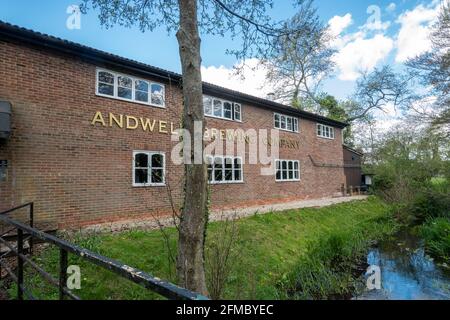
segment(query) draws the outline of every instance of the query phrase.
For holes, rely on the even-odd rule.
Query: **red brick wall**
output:
[[[170,134],[105,127],[90,124],[95,112],[121,114],[179,123],[181,112],[181,91],[176,84],[165,83],[166,109],[95,96],[96,66],[76,58],[38,49],[0,41],[0,99],[12,102],[12,135],[9,140],[0,142],[0,159],[8,159],[8,180],[0,183],[0,211],[28,201],[35,201],[37,220],[53,223],[59,227],[65,228],[115,220],[137,218],[157,214],[167,214],[171,209],[166,187],[132,187],[132,150],[164,151],[166,155],[166,179],[170,185],[175,203],[180,204],[182,200],[182,184],[183,167],[172,164],[170,160],[171,147],[176,143],[170,141]],[[212,207],[235,207],[280,200],[287,198],[293,199],[323,197],[336,193],[345,179],[343,169],[314,167],[307,155],[324,162],[342,163],[341,131],[337,128],[335,140],[322,139],[316,136],[316,123],[299,118],[300,133],[279,132],[281,137],[300,141],[300,148],[296,150],[280,149],[280,158],[300,160],[301,182],[275,182],[275,176],[260,176],[260,165],[243,165],[244,184],[211,185]],[[244,104],[242,108],[243,123],[207,118],[207,127],[220,129],[237,128],[273,128],[273,112]],[[125,70],[112,70],[128,74]]]

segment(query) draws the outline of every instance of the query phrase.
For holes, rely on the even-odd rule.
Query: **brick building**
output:
[[[182,202],[183,165],[174,164],[170,159],[172,148],[178,141],[171,141],[171,132],[179,127],[182,105],[181,78],[178,74],[60,39],[0,22],[0,100],[11,107],[11,130],[9,137],[0,139],[0,160],[2,164],[0,183],[0,211],[30,201],[35,201],[36,220],[52,223],[61,228],[68,228],[127,219],[143,219],[155,214],[162,215],[171,212],[171,198],[177,206]],[[246,164],[244,153],[225,160],[218,153],[207,159],[213,163],[209,168],[212,208],[230,208],[296,199],[325,197],[336,194],[345,181],[341,131],[346,124],[267,100],[204,83],[204,95],[206,122],[209,134],[220,138],[226,136],[228,129],[279,129],[279,141],[280,153],[276,172],[272,175],[261,175],[261,164]]]

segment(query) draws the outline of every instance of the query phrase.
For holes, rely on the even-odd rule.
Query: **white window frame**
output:
[[[204,116],[229,121],[242,122],[242,106],[240,103],[236,103],[231,101],[222,99],[207,95],[204,95],[202,100],[204,111],[205,111],[204,99],[207,98],[211,99],[211,115],[204,112]],[[232,108],[231,110],[231,114],[232,118],[228,118],[224,117],[224,103],[230,103]],[[221,103],[221,116],[218,116],[214,115],[214,100],[220,101]],[[235,107],[237,104],[239,107],[239,112],[236,112],[236,108]],[[236,114],[239,113],[239,119],[236,119]]]
[[[211,158],[212,160],[212,170],[211,175],[212,179],[210,182],[208,178],[208,183],[211,184],[229,184],[244,183],[244,178],[243,161],[242,157],[227,156],[215,155],[208,155],[207,157]],[[232,179],[234,180],[226,181],[225,178],[225,159],[227,158],[232,159]],[[222,180],[218,181],[215,180],[215,160],[217,159],[221,159],[222,161]],[[235,180],[235,159],[239,159],[240,161],[240,175],[241,179],[239,180]]]
[[[278,113],[274,113],[273,118],[273,124],[274,128],[280,130],[288,132],[298,133],[299,131],[299,119],[296,117],[290,116],[286,116],[288,115]],[[290,119],[291,125],[292,130],[287,129],[288,118]],[[279,126],[277,127],[275,119],[277,115],[279,118]],[[284,117],[284,121],[285,125],[283,129],[281,124],[282,122],[282,117]],[[294,126],[294,123],[296,123],[296,126]],[[296,130],[294,130],[294,127],[296,127]]]
[[[301,180],[300,171],[301,173],[300,166],[300,162],[299,160],[281,159],[276,159],[275,162],[275,178],[276,182],[296,182]],[[288,177],[287,179],[283,179],[282,174],[280,179],[277,179],[276,175],[277,171],[277,163],[280,162],[280,169],[282,173],[282,162],[286,162],[288,175],[289,177],[289,162],[293,163],[292,164],[293,169],[292,170],[293,174],[293,178],[291,179]],[[298,167],[298,178],[295,178],[295,163],[297,163]]]
[[[334,127],[326,125],[319,123],[317,123],[316,130],[316,134],[318,137],[327,139],[334,140],[335,138],[335,132]],[[328,134],[326,133],[328,130]]]
[[[165,152],[157,151],[138,150],[134,150],[133,152],[132,163],[132,186],[135,187],[151,187],[166,186],[166,159]],[[162,166],[163,174],[163,178],[161,183],[154,183],[150,182],[144,183],[136,183],[135,180],[135,169],[136,171],[135,162],[135,156],[138,154],[146,154],[148,158],[148,168],[147,166],[148,174],[148,181],[151,181],[151,176],[153,167],[151,165],[151,157],[156,154],[164,156],[163,157],[163,168]],[[159,169],[161,168],[157,168],[155,169]]]
[[[108,69],[96,68],[96,95],[99,96],[114,99],[150,106],[161,108],[166,108],[165,104],[166,100],[165,95],[165,85],[161,83],[156,82],[120,73],[109,70]],[[114,76],[113,91],[113,95],[109,95],[105,94],[99,92],[99,72],[106,72],[111,74]],[[122,98],[118,96],[118,76],[130,78],[132,81],[132,95],[131,99]],[[148,83],[148,102],[137,100],[135,99],[136,85],[136,81],[142,81]],[[151,101],[151,89],[152,85],[158,85],[162,87],[163,93],[163,101],[162,105],[154,104]]]

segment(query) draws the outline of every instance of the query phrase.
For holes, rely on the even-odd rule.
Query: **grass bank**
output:
[[[275,299],[298,298],[321,298],[349,293],[353,284],[352,272],[355,265],[374,241],[394,232],[396,226],[391,217],[390,208],[383,202],[373,197],[367,200],[345,203],[317,209],[313,208],[286,211],[281,213],[272,213],[244,218],[235,223],[237,238],[232,247],[229,274],[221,297],[232,299]],[[122,233],[72,239],[80,245],[138,268],[164,279],[174,280],[174,267],[169,258],[166,242],[160,231],[133,231]],[[108,272],[70,256],[70,264],[80,264],[82,275],[82,288],[77,293],[84,299],[154,299],[158,296]],[[38,258],[38,262],[53,274],[57,275],[58,253],[55,249],[48,248]],[[51,299],[57,298],[57,290],[47,287],[39,277],[26,277],[34,287],[34,291],[40,298]],[[216,246],[224,227],[224,222],[216,222],[208,225],[207,248]],[[167,229],[168,241],[171,251],[176,253],[176,229]]]

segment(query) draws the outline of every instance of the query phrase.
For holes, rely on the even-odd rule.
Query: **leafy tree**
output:
[[[84,0],[81,9],[85,14],[91,7],[98,10],[101,24],[108,27],[118,24],[128,27],[138,26],[142,32],[151,31],[160,26],[165,26],[169,33],[175,31],[178,42],[182,71],[183,102],[184,106],[182,125],[191,135],[192,139],[185,139],[184,150],[191,150],[184,153],[185,160],[191,158],[185,164],[185,193],[179,228],[179,237],[177,263],[177,272],[180,285],[200,293],[207,294],[204,267],[204,245],[208,215],[207,200],[208,190],[206,164],[195,162],[194,140],[204,141],[202,132],[194,134],[194,123],[199,122],[204,123],[201,71],[200,40],[200,32],[222,36],[229,35],[234,39],[240,39],[243,46],[239,49],[230,49],[229,53],[234,54],[237,58],[256,57],[264,60],[270,54],[272,46],[281,37],[304,32],[304,24],[299,20],[298,28],[289,30],[286,24],[275,22],[266,14],[267,9],[273,5],[272,0],[243,1],[237,0],[168,0],[164,1],[148,0]],[[297,0],[296,4],[302,5],[303,0]],[[200,156],[203,155],[204,144],[203,142]]]
[[[300,108],[303,102],[306,98],[316,101],[316,92],[322,80],[333,72],[334,66],[332,57],[335,52],[329,45],[332,38],[328,32],[328,28],[321,23],[318,16],[312,0],[306,0],[302,5],[297,13],[290,20],[286,22],[285,28],[289,30],[302,30],[302,32],[289,33],[276,39],[272,56],[264,62],[268,69],[267,80],[268,84],[272,86],[275,99],[288,103],[295,107]]]
[[[449,136],[450,134],[450,37],[450,0],[443,0],[437,22],[434,26],[430,38],[432,45],[429,51],[408,61],[407,65],[412,76],[419,80],[419,83],[428,88],[431,88],[429,92],[418,96],[418,104],[430,104],[430,99],[433,112],[429,110],[416,107],[416,110],[421,121],[425,120],[436,126],[445,128]]]
[[[354,102],[349,112],[349,116],[348,121],[352,121],[363,118],[375,110],[379,110],[383,111],[386,106],[390,104],[394,107],[406,107],[411,101],[412,97],[410,87],[411,76],[401,75],[395,73],[390,66],[384,66],[381,68],[375,68],[371,73],[363,73],[356,83],[356,88],[352,98]]]

